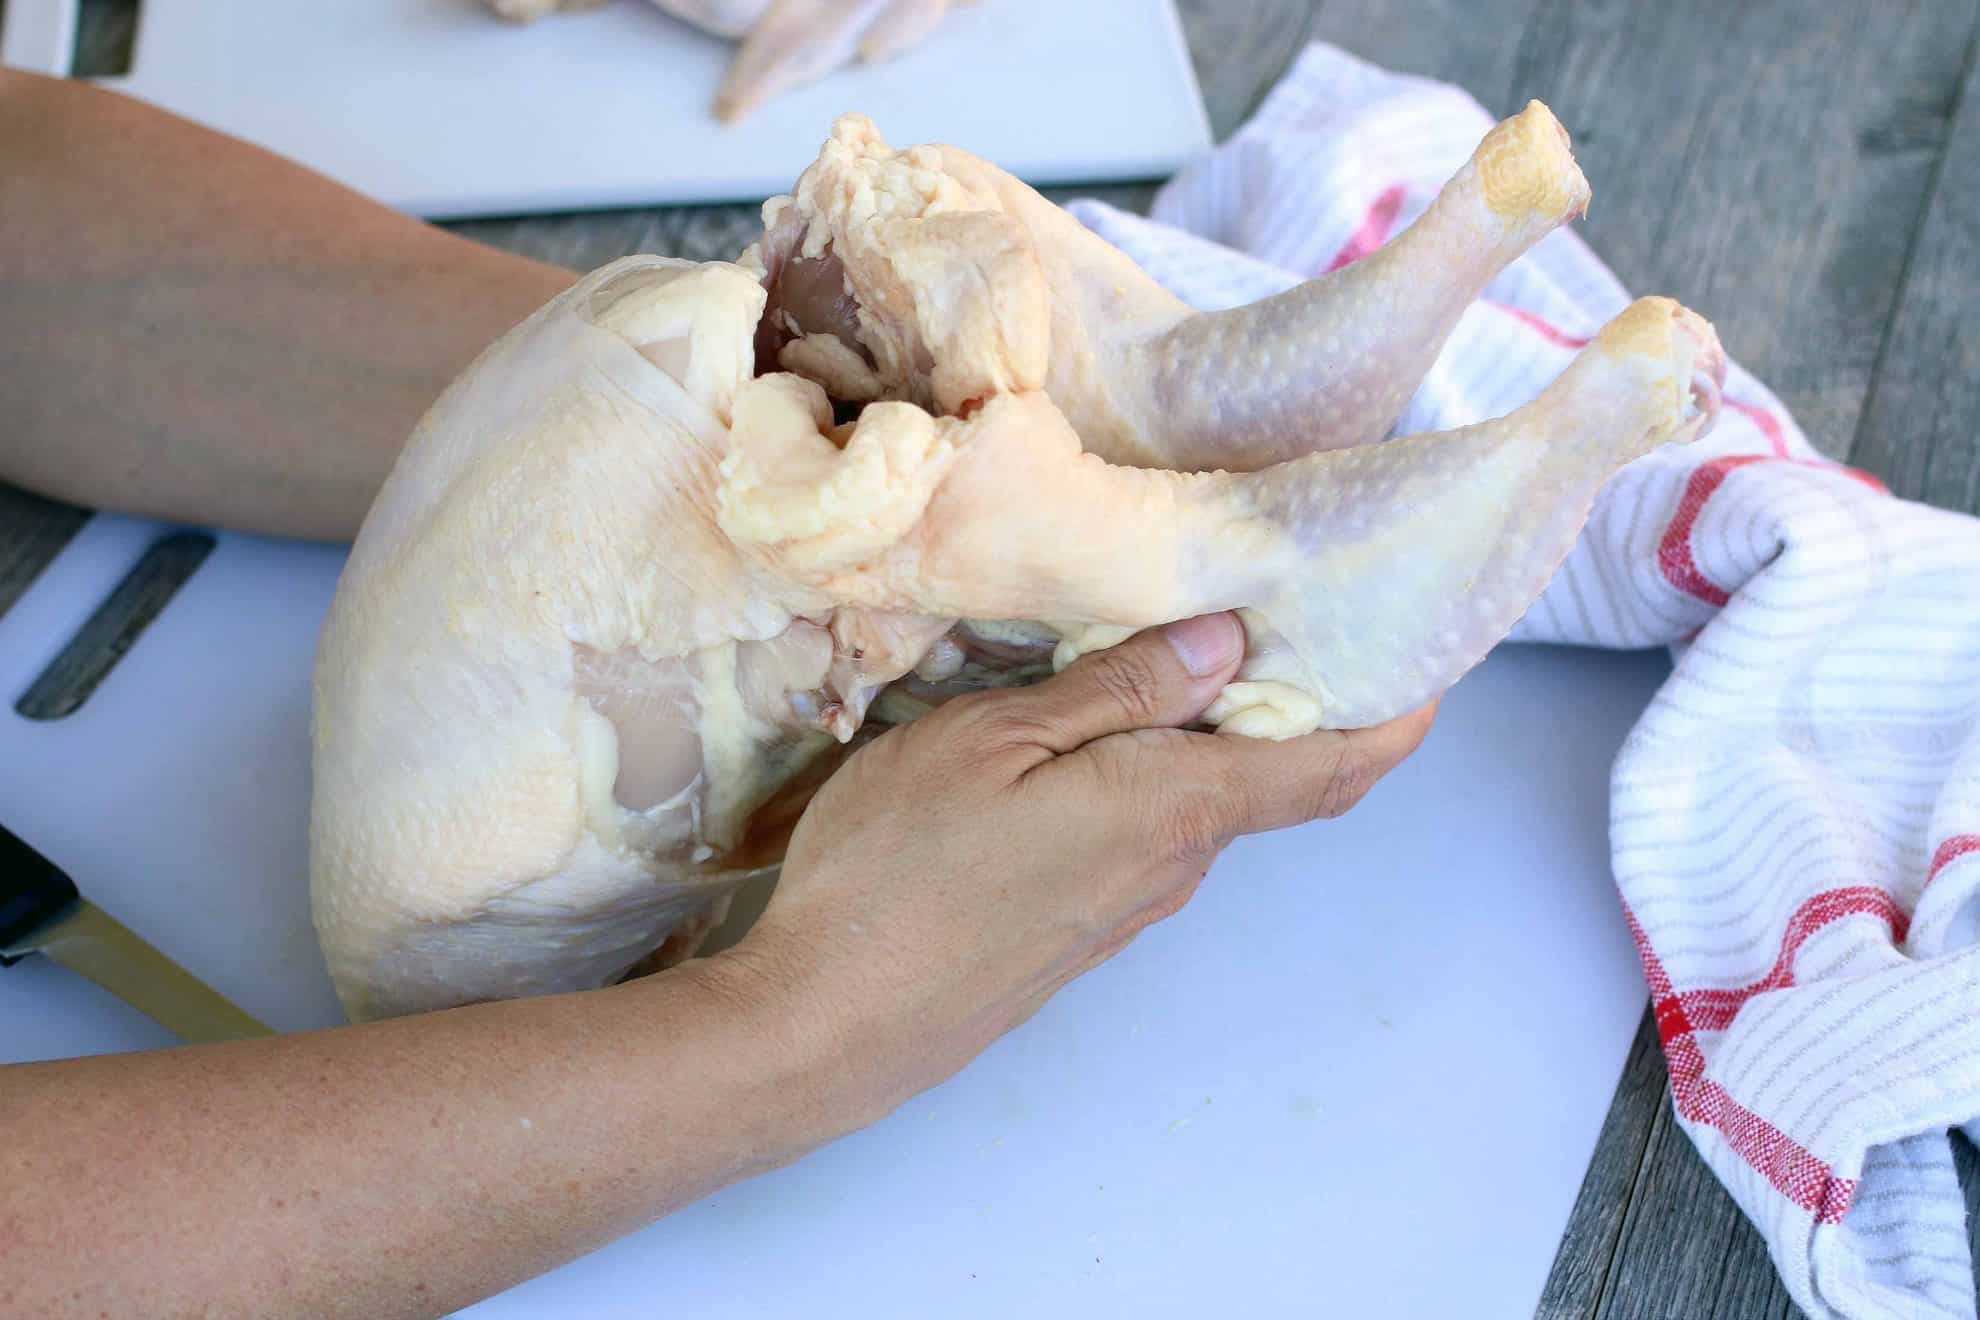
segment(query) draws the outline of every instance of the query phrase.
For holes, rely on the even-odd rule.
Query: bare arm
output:
[[[725,953],[610,990],[463,1008],[416,1018],[230,1045],[0,1068],[0,1315],[409,1316],[439,1314],[548,1268],[738,1178],[775,1166],[878,1117],[954,1072],[1063,985],[1184,904],[1216,854],[1234,835],[1339,812],[1417,744],[1430,712],[1375,729],[1274,743],[1183,732],[1234,671],[1242,644],[1226,615],[1198,624],[1195,666],[1153,632],[1081,661],[1039,687],[962,699],[867,746],[829,782],[800,822],[777,894],[751,934]]]
[[[729,1182],[775,1166],[872,1118],[789,996],[763,984],[731,953],[592,994],[497,1003],[400,1020],[223,1045],[67,1060],[1,1069],[0,1240],[0,1313],[11,1315],[417,1317],[450,1311],[597,1246]]]
[[[138,102],[72,82],[0,69],[0,419],[0,478],[61,499],[151,515],[317,539],[349,539],[406,437],[431,400],[487,345],[571,282],[570,273],[458,238],[364,198],[301,167]]]

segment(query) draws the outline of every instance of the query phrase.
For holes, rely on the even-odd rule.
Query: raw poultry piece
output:
[[[952,5],[972,0],[650,0],[660,9],[712,34],[742,43],[713,104],[715,114],[725,120],[739,119],[776,94],[825,75],[855,59],[871,62],[890,58],[915,45],[932,32]],[[596,8],[606,0],[485,0],[498,16],[525,23],[553,12]]]
[[[1570,548],[1598,488],[1620,464],[1710,424],[1724,362],[1709,324],[1663,298],[1633,304],[1535,401],[1507,417],[1449,433],[1380,440],[1463,307],[1496,271],[1587,202],[1561,128],[1538,104],[1496,128],[1418,224],[1368,260],[1249,309],[1194,316],[1122,257],[1008,175],[954,148],[889,149],[862,117],[845,117],[792,195],[765,204],[766,235],[737,265],[632,257],[591,274],[488,350],[424,418],[365,522],[327,620],[317,661],[312,882],[318,929],[339,993],[355,1018],[599,984],[689,953],[751,869],[774,862],[795,813],[874,713],[901,719],[963,687],[1027,679],[1135,629],[1215,609],[1240,609],[1250,643],[1242,671],[1207,717],[1226,733],[1269,737],[1379,722],[1442,692],[1507,632]]]
[[[771,299],[758,344],[771,363],[823,380],[840,399],[903,398],[945,414],[990,391],[1045,388],[1089,451],[1116,463],[1184,469],[1254,468],[1311,451],[1349,447],[1382,438],[1399,416],[1466,306],[1511,260],[1589,204],[1589,190],[1556,117],[1537,101],[1493,129],[1420,219],[1373,256],[1272,299],[1228,312],[1197,314],[1067,213],[998,167],[947,145],[893,150],[862,115],[844,115],[792,195],[765,204],[766,236],[742,258],[765,272]]]

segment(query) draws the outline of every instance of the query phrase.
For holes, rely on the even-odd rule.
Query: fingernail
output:
[[[1188,673],[1196,678],[1220,672],[1240,656],[1243,645],[1242,630],[1230,615],[1221,613],[1181,620],[1165,626],[1161,631]]]

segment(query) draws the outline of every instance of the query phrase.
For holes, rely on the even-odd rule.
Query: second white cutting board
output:
[[[494,19],[477,0],[145,0],[130,74],[101,83],[293,158],[400,209],[430,217],[760,198],[788,190],[841,111],[865,111],[895,144],[945,140],[965,146],[1035,184],[1164,176],[1211,145],[1209,130],[1172,0],[983,0],[955,11],[926,43],[884,64],[850,67],[776,99],[736,126],[717,123],[707,108],[734,48],[634,0],[519,27]],[[7,0],[0,60],[58,75],[70,67],[78,0]]]
[[[1064,993],[957,1077],[875,1126],[780,1172],[728,1189],[637,1235],[471,1310],[477,1318],[760,1317],[1312,1314],[1400,1319],[1531,1316],[1642,1010],[1645,990],[1609,875],[1606,774],[1618,744],[1669,667],[1662,656],[1516,647],[1500,650],[1452,692],[1425,747],[1344,819],[1239,842],[1217,865],[1194,903]],[[0,819],[67,869],[91,897],[246,1008],[284,1031],[330,1024],[338,1015],[310,929],[306,890],[309,663],[341,553],[229,534],[79,712],[49,723],[20,719],[12,703],[161,529],[96,518],[0,623]],[[166,1045],[164,1031],[66,970],[31,958],[0,972],[0,1062]]]

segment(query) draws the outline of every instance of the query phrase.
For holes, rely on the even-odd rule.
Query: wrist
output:
[[[764,932],[758,932],[716,955],[687,962],[653,980],[679,978],[703,1023],[719,1023],[721,1039],[710,1046],[762,1076],[789,1124],[810,1148],[871,1124],[892,1111],[906,1096],[893,1094],[888,1071],[863,1042],[871,1033],[858,1030],[846,988],[833,986],[822,968]]]

